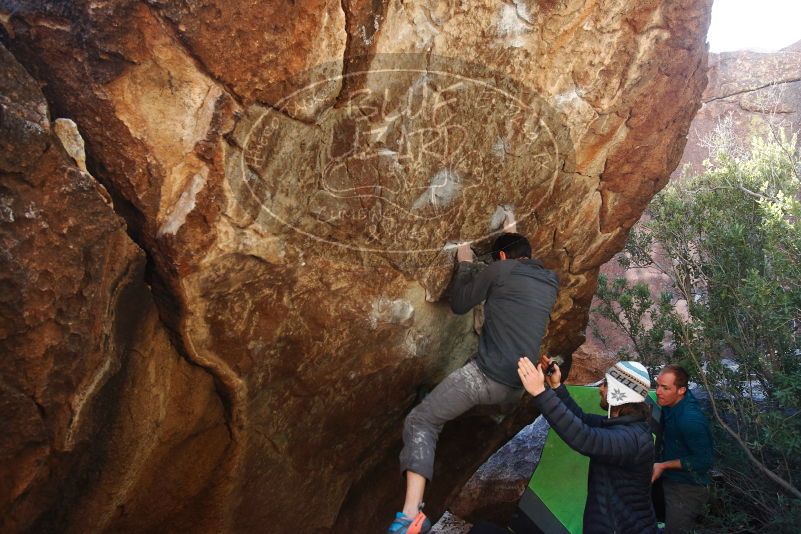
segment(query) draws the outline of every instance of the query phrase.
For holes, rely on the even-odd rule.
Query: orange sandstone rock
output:
[[[121,468],[108,469],[74,494],[88,514],[65,515],[66,528],[79,531],[101,516],[108,530],[148,528],[159,530],[313,532],[336,528],[358,532],[379,529],[401,496],[396,461],[402,419],[421,391],[432,387],[476,349],[472,316],[454,317],[442,295],[450,274],[447,241],[470,239],[485,252],[498,206],[512,206],[521,232],[531,236],[536,255],[561,275],[562,287],[543,349],[568,356],[580,344],[599,266],[620,249],[628,229],[675,167],[704,86],[709,0],[598,3],[594,0],[439,3],[422,2],[304,1],[285,4],[233,0],[117,1],[101,3],[79,1],[62,8],[45,2],[0,2],[3,42],[40,83],[53,110],[75,121],[85,141],[88,169],[105,186],[137,245],[147,253],[147,275],[161,324],[146,303],[140,306],[141,325],[169,334],[169,342],[140,326],[133,335],[140,354],[152,355],[152,395],[163,395],[175,441],[187,431],[186,446],[141,438],[135,422],[112,427],[132,448],[110,448],[97,467],[126,465],[119,455],[131,454],[144,474],[135,485]],[[477,412],[448,426],[440,444],[442,455],[429,505],[435,515],[454,486],[533,415],[524,403],[501,422]],[[137,381],[115,387],[109,410],[144,410]],[[74,268],[98,268],[107,276],[131,263],[118,251],[109,267],[88,258]],[[28,518],[45,518],[54,507],[53,501],[32,499]],[[55,471],[43,478],[43,487],[56,488],[70,477]],[[109,223],[93,218],[97,230],[121,224],[109,211]],[[92,355],[76,357],[76,366],[96,369]],[[87,314],[78,310],[64,318],[84,326]],[[67,398],[82,390],[77,380],[61,389]],[[170,499],[153,502],[150,488],[160,488]],[[112,320],[97,312],[97,329]]]

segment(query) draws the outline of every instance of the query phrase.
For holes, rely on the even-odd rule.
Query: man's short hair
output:
[[[503,233],[494,241],[492,252],[492,256],[494,260],[499,260],[501,250],[506,254],[507,259],[527,258],[531,258],[532,249],[528,239],[522,235],[517,233]]]
[[[669,364],[664,367],[661,372],[664,373],[671,373],[675,375],[674,384],[677,388],[682,387],[687,388],[689,380],[689,374],[684,367],[676,364]]]

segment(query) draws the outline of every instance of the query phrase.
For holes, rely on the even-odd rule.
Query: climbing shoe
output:
[[[421,510],[414,518],[410,518],[401,512],[396,513],[395,520],[392,522],[387,531],[388,534],[423,534],[429,531],[431,527],[431,524],[429,520]]]

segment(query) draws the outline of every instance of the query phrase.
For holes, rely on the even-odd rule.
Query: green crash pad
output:
[[[551,428],[547,435],[540,460],[519,503],[520,511],[544,534],[582,534],[583,513],[587,495],[587,478],[589,463],[589,458],[574,452]],[[605,411],[600,408],[598,387],[589,386],[567,386],[570,395],[584,412],[606,415]],[[650,398],[655,399],[653,391]]]

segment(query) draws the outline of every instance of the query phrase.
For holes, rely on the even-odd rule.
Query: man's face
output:
[[[605,410],[608,410],[609,407],[607,399],[607,381],[605,377],[603,381],[599,387],[600,407]]]
[[[670,372],[661,372],[656,379],[657,385],[656,393],[657,399],[657,403],[662,406],[672,407],[682,400],[686,392],[686,387],[677,387],[675,384],[675,375]]]

